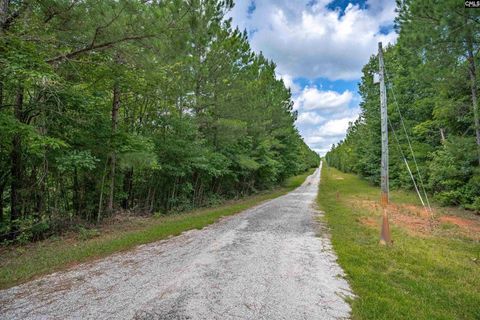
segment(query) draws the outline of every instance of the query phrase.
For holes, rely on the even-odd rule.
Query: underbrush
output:
[[[6,288],[24,282],[37,276],[64,269],[69,266],[79,263],[106,256],[113,253],[131,249],[138,245],[155,241],[178,235],[185,231],[193,229],[200,229],[217,221],[222,217],[235,214],[266,201],[283,195],[301,185],[308,175],[313,174],[314,168],[302,174],[286,180],[283,187],[261,193],[238,200],[230,201],[215,207],[199,209],[187,212],[168,215],[159,214],[148,217],[132,217],[127,215],[123,217],[116,217],[117,221],[109,220],[110,223],[98,227],[86,226],[79,227],[77,231],[68,233],[60,237],[52,237],[44,241],[22,245],[0,247],[0,288]]]

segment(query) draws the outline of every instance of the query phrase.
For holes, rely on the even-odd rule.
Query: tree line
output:
[[[390,182],[393,187],[414,189],[403,159],[404,155],[421,190],[422,185],[441,205],[458,205],[480,212],[480,130],[478,104],[478,80],[477,71],[480,47],[480,10],[463,8],[463,3],[451,0],[444,1],[422,0],[397,0],[398,17],[395,22],[398,38],[397,43],[388,47],[384,52],[387,77],[388,111],[391,122],[389,126],[390,154]],[[380,165],[381,143],[379,89],[373,80],[374,73],[379,71],[377,57],[373,56],[364,67],[359,89],[362,98],[360,118],[350,125],[346,138],[331,149],[326,156],[327,162],[343,171],[356,173],[376,183],[380,181]],[[418,173],[415,164],[415,159],[418,164]],[[414,152],[410,152],[409,143]]]
[[[304,142],[295,127],[296,113],[292,111],[291,93],[275,75],[275,64],[250,48],[246,33],[234,28],[225,16],[234,5],[231,0],[164,0],[160,1],[120,0],[0,0],[0,234],[6,239],[35,240],[60,232],[82,222],[98,222],[123,210],[139,214],[176,212],[217,203],[225,199],[235,198],[279,185],[286,178],[318,165],[319,157]]]

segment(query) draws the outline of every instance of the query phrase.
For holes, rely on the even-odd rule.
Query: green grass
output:
[[[285,188],[289,190],[287,192],[292,190],[300,186],[305,180],[308,176],[314,173],[315,169],[316,168],[311,168],[303,174],[287,178],[283,185],[284,189]]]
[[[379,189],[353,175],[344,174],[332,168],[324,166],[318,200],[319,206],[325,213],[325,219],[331,231],[333,246],[339,258],[339,262],[347,274],[347,279],[358,298],[351,301],[353,319],[480,319],[480,246],[478,242],[465,238],[451,238],[433,235],[425,236],[415,236],[396,226],[392,228],[394,242],[393,246],[386,247],[378,245],[379,235],[378,228],[369,227],[360,222],[365,217],[374,215],[372,211],[354,203],[360,200],[376,200],[379,196]],[[414,194],[406,192],[392,192],[391,201],[395,203],[418,203]]]
[[[116,231],[83,241],[47,241],[5,251],[0,257],[0,288],[7,288],[41,275],[64,269],[74,264],[104,257],[113,253],[130,249],[138,245],[164,239],[170,236],[178,235],[184,231],[194,229],[200,229],[217,221],[221,217],[235,214],[270,199],[278,197],[292,190],[301,185],[308,175],[314,172],[314,168],[303,174],[287,179],[281,188],[235,201],[213,208],[203,209],[175,215],[157,218],[150,218],[143,228],[136,230],[122,230]]]

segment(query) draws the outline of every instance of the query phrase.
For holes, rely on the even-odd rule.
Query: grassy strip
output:
[[[308,175],[314,172],[314,168],[303,174],[287,179],[282,188],[249,197],[213,208],[203,209],[171,216],[156,218],[152,217],[146,226],[141,229],[132,231],[120,231],[100,236],[96,238],[83,241],[76,241],[67,243],[60,241],[40,243],[26,248],[19,247],[14,252],[10,251],[0,258],[1,262],[0,277],[0,288],[7,288],[31,279],[37,276],[64,269],[74,264],[106,256],[119,251],[127,250],[139,245],[163,239],[180,234],[184,231],[194,229],[200,229],[217,221],[221,217],[235,214],[252,207],[260,203],[283,195],[301,185]]]
[[[358,297],[352,302],[352,319],[480,319],[480,266],[478,262],[480,246],[475,240],[459,237],[449,237],[433,235],[414,235],[397,226],[393,226],[394,245],[390,247],[379,246],[379,228],[366,226],[362,221],[365,217],[375,215],[379,222],[379,214],[354,202],[365,200],[378,200],[379,190],[353,175],[344,174],[332,168],[324,166],[318,200],[319,206],[326,213],[325,218],[331,230],[333,246],[339,257],[339,262],[347,274],[347,278]],[[417,204],[413,193],[400,192],[392,192],[391,201],[395,203]]]

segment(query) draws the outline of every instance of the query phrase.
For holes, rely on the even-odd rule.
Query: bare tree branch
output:
[[[82,54],[85,53],[96,50],[103,50],[114,47],[115,45],[126,42],[133,41],[148,39],[157,37],[158,33],[154,34],[138,35],[128,35],[116,40],[104,42],[105,43],[95,44],[96,39],[101,29],[99,26],[96,30],[92,40],[89,45],[79,49],[73,51],[67,54],[62,55],[46,60],[47,63],[52,64],[61,61],[70,59]],[[188,8],[182,16],[177,20],[171,21],[166,29],[169,29],[175,26],[177,21],[180,21],[190,12],[191,8]],[[102,28],[104,28],[111,24],[117,18],[115,18]]]
[[[102,30],[107,28],[113,24],[120,16],[123,11],[124,11],[125,7],[122,7],[118,13],[114,15],[112,19],[107,23],[105,25],[99,26],[95,29],[94,35],[92,40],[90,46],[94,46],[98,36]]]
[[[110,48],[118,44],[125,42],[144,39],[151,38],[155,37],[155,35],[137,35],[135,36],[126,36],[118,40],[110,41],[95,45],[92,43],[86,47],[76,50],[67,54],[58,56],[48,60],[46,62],[50,64],[60,61],[70,59],[87,52],[95,50],[102,50]]]
[[[79,1],[80,0],[73,0],[71,4],[63,11],[56,10],[52,11],[47,15],[46,16],[44,20],[44,23],[47,23],[56,16],[70,11]]]

